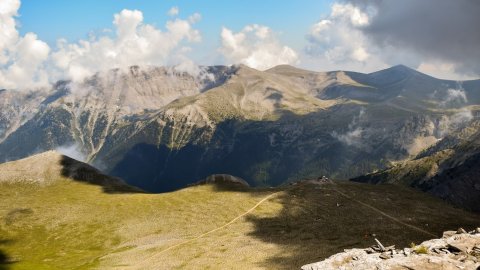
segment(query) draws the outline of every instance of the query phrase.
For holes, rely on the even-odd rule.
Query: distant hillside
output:
[[[480,80],[460,82],[436,79],[404,66],[397,66],[369,74],[344,71],[314,72],[283,65],[264,71],[239,65],[202,67],[199,74],[193,75],[167,67],[144,68],[133,67],[127,71],[113,70],[97,74],[80,83],[60,81],[51,88],[33,92],[17,92],[9,90],[0,91],[0,161],[14,160],[47,150],[70,149],[90,163],[113,175],[120,177],[130,184],[152,192],[170,191],[184,187],[211,174],[231,174],[246,180],[251,186],[272,186],[302,178],[316,177],[322,175],[344,179],[387,168],[393,162],[408,159],[476,119],[480,104]]]
[[[54,151],[48,151],[43,153],[37,154],[21,160],[0,164],[0,183],[16,184],[15,183],[38,185],[42,186],[55,185],[57,181],[76,181],[101,186],[104,191],[110,193],[135,192],[142,192],[140,189],[127,185],[122,179],[105,175],[95,168],[89,165],[66,156]]]
[[[346,248],[369,246],[374,243],[373,237],[380,239],[385,245],[396,244],[399,248],[441,235],[444,230],[461,227],[471,229],[477,226],[480,216],[454,208],[427,194],[407,188],[391,185],[367,185],[349,182],[304,181],[279,188],[253,189],[228,181],[215,181],[170,193],[156,194],[138,193],[133,190],[117,192],[105,188],[105,176],[94,173],[85,165],[52,152],[48,152],[27,159],[0,165],[0,239],[0,268],[12,270],[23,269],[180,269],[297,269],[304,264],[321,260]],[[88,171],[88,181],[82,181],[84,169]],[[69,177],[64,175],[66,166]]]
[[[392,167],[387,169],[353,179],[353,181],[371,183],[391,183],[415,187],[439,197],[456,205],[480,213],[480,122],[475,121],[465,128],[461,129],[440,141],[436,144],[422,152],[414,159],[399,163]]]

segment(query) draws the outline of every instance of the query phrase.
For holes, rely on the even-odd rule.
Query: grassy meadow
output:
[[[408,246],[412,242],[418,243],[433,236],[409,228],[375,211],[341,195],[338,190],[354,199],[368,204],[404,222],[419,227],[440,237],[442,230],[455,229],[460,226],[471,228],[480,225],[480,216],[448,206],[435,198],[411,189],[388,185],[371,185],[343,182],[320,184],[305,182],[290,186],[273,189],[251,189],[230,184],[212,184],[195,186],[164,194],[128,193],[107,193],[100,186],[61,178],[48,184],[0,182],[0,269],[174,269],[297,269],[302,265],[320,260],[346,248],[370,246],[374,244],[372,233],[386,245]],[[224,225],[252,208],[260,201],[271,194],[275,194],[249,213],[226,226],[201,237],[198,236]]]

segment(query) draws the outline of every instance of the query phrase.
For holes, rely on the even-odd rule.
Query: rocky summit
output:
[[[377,240],[378,244],[366,249],[352,249],[336,254],[321,262],[305,265],[300,269],[305,270],[333,270],[342,269],[347,270],[351,269],[359,270],[382,269],[386,270],[401,269],[418,269],[429,270],[442,269],[446,270],[469,269],[480,269],[480,227],[475,230],[467,233],[464,229],[460,229],[457,231],[446,231],[441,239],[434,239],[426,241],[418,245],[412,244],[411,248],[396,249],[395,246],[385,247]]]

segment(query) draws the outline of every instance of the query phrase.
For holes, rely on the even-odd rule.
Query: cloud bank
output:
[[[17,24],[15,20],[20,4],[20,0],[2,0],[0,3],[0,86],[6,88],[19,88],[36,87],[48,83],[48,77],[44,67],[44,62],[47,60],[50,50],[49,46],[44,42],[38,39],[36,34],[30,32],[21,37],[17,30]]]
[[[60,40],[58,44],[58,50],[52,53],[52,63],[67,77],[77,81],[91,74],[98,70],[105,70],[113,68],[124,68],[133,65],[147,66],[150,65],[162,65],[167,64],[184,51],[180,49],[182,42],[197,42],[201,40],[200,32],[192,27],[192,22],[188,20],[177,19],[167,22],[165,27],[167,31],[162,31],[151,25],[143,23],[143,15],[141,11],[124,9],[119,13],[114,15],[115,36],[111,37],[107,36],[93,37],[89,40],[82,40],[77,43],[72,44],[68,44],[64,41]]]
[[[468,0],[453,1],[449,0],[407,0],[403,1],[385,0],[340,0],[332,4],[331,13],[312,26],[307,36],[308,45],[304,48],[308,57],[314,57],[319,61],[326,63],[342,64],[346,67],[361,68],[373,70],[384,67],[402,63],[440,77],[450,76],[454,74],[466,76],[478,76],[480,72],[480,51],[478,47],[480,43],[480,32],[477,27],[480,23],[480,2]]]
[[[213,60],[222,59],[224,64],[243,64],[262,70],[281,64],[300,64],[304,67],[323,70],[342,69],[366,72],[377,70],[398,64],[404,64],[438,77],[459,79],[472,78],[480,75],[480,32],[477,27],[480,23],[480,2],[471,0],[406,0],[402,1],[388,0],[335,0],[328,14],[322,17],[308,29],[302,29],[306,34],[306,44],[303,51],[297,51],[281,42],[276,34],[270,27],[256,24],[251,24],[236,32],[226,27],[222,28],[220,35],[221,43]],[[157,65],[176,65],[181,70],[199,73],[199,68],[191,58],[193,44],[200,42],[202,38],[196,27],[202,16],[197,13],[185,18],[179,18],[180,10],[176,5],[166,12],[170,17],[162,28],[144,22],[142,11],[124,9],[113,16],[112,27],[101,34],[93,35],[86,39],[70,43],[63,39],[58,40],[57,44],[49,46],[34,33],[19,34],[17,21],[21,0],[0,0],[0,88],[19,89],[40,87],[60,79],[80,80],[99,71],[136,65],[144,66]]]
[[[18,15],[20,0],[1,0],[0,5],[0,88],[18,89],[39,87],[60,79],[70,79],[77,81],[100,71],[116,68],[124,68],[134,65],[146,66],[155,65],[176,65],[189,60],[187,56],[189,49],[188,45],[201,41],[201,34],[193,25],[201,19],[200,14],[194,14],[186,19],[175,18],[166,22],[164,31],[152,25],[143,23],[143,13],[138,10],[131,10],[125,9],[114,15],[113,30],[99,36],[92,36],[87,40],[70,43],[63,39],[58,40],[56,48],[52,50],[46,43],[38,39],[36,34],[30,32],[20,37],[15,19]],[[179,9],[174,7],[169,11],[170,15],[175,16],[179,14]]]
[[[241,31],[235,33],[224,26],[222,30],[221,35],[222,46],[219,50],[224,57],[227,64],[237,64],[241,63],[253,68],[264,70],[282,64],[295,64],[299,62],[297,53],[291,48],[281,44],[273,32],[269,27],[254,24],[245,26]]]

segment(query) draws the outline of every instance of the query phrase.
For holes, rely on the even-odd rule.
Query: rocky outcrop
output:
[[[340,269],[347,270],[351,269],[360,270],[373,270],[380,269],[384,270],[403,269],[418,269],[427,270],[442,269],[446,270],[469,269],[473,270],[480,269],[480,227],[468,233],[461,228],[457,231],[445,231],[442,238],[429,240],[417,245],[412,244],[411,248],[396,249],[395,246],[385,247],[379,242],[375,245],[366,249],[351,249],[334,255],[323,261],[302,266],[301,270],[335,270]]]

